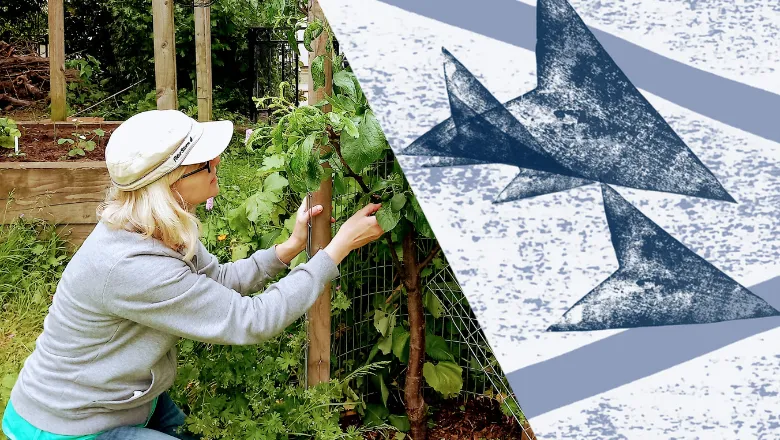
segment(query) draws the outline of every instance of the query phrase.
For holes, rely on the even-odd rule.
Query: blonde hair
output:
[[[189,261],[195,253],[201,233],[201,223],[184,200],[181,195],[170,186],[183,175],[188,167],[180,166],[153,183],[132,191],[123,191],[114,186],[109,189],[106,199],[97,210],[98,217],[109,226],[118,229],[124,229],[161,240],[165,245],[184,254],[184,259]]]

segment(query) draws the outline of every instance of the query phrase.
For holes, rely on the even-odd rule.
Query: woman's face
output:
[[[205,202],[208,198],[216,196],[219,192],[216,170],[217,166],[220,162],[220,157],[218,156],[210,161],[210,171],[203,169],[188,176],[181,178],[171,185],[174,190],[178,192],[187,204],[191,206],[196,206],[201,203]],[[184,166],[184,175],[191,172],[205,167],[206,163],[203,163]]]

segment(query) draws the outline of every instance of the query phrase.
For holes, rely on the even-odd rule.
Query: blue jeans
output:
[[[173,439],[188,440],[196,440],[201,437],[197,436],[178,432],[183,426],[185,419],[185,415],[177,405],[172,400],[167,393],[163,393],[158,398],[157,405],[153,414],[145,428],[134,427],[128,426],[115,428],[105,432],[98,436],[96,440],[169,440]]]

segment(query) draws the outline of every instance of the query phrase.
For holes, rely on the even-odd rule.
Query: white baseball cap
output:
[[[105,152],[105,159],[111,180],[121,190],[130,191],[143,187],[161,178],[179,166],[200,163],[213,159],[222,153],[228,146],[233,134],[233,123],[228,121],[199,122],[177,110],[151,110],[134,115],[119,126],[110,136]]]

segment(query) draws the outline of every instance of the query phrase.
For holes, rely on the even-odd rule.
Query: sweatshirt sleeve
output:
[[[319,252],[308,262],[298,266],[276,283],[272,284],[261,294],[253,297],[243,296],[203,274],[194,273],[185,262],[170,256],[142,254],[129,255],[119,260],[112,268],[103,291],[103,304],[107,311],[115,315],[167,333],[203,342],[230,345],[242,345],[257,344],[278,334],[308,310],[313,304],[326,283],[338,276],[338,268],[327,253]]]
[[[275,277],[284,269],[289,267],[278,258],[274,247],[256,251],[249,257],[233,262],[220,264],[216,256],[208,252],[204,245],[199,241],[196,265],[198,273],[202,273],[226,287],[245,295],[259,291],[266,282]]]

